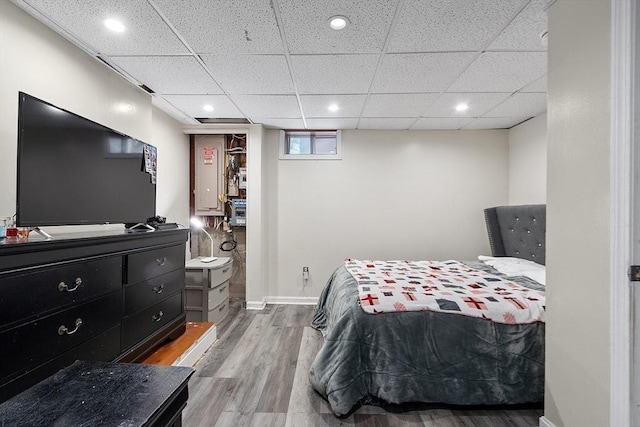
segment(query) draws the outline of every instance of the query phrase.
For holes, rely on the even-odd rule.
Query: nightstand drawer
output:
[[[123,350],[125,350],[149,336],[166,324],[180,315],[183,311],[183,293],[179,292],[172,296],[136,314],[125,319],[123,326]]]
[[[208,307],[213,307],[218,305],[229,298],[229,279],[227,281],[213,288],[208,291]]]
[[[219,304],[229,298],[229,281],[227,281],[214,288],[210,289],[188,286],[186,288],[186,309],[202,309],[206,310]]]
[[[229,263],[217,269],[210,270],[210,277],[209,286],[214,287],[217,285],[227,281],[231,278],[232,272],[232,264],[230,261]]]
[[[187,317],[187,321],[196,322],[211,322],[218,323],[228,314],[229,310],[229,301],[228,299],[215,306],[208,309],[199,307],[193,308],[187,306],[186,313]]]
[[[231,277],[233,264],[228,258],[220,258],[211,264],[199,263],[197,259],[189,261],[186,266],[185,279],[186,286],[213,288],[224,282],[228,281]],[[214,265],[219,262],[224,262],[224,265]]]
[[[0,299],[0,329],[13,325],[17,325],[20,321],[74,304],[112,292],[122,288],[122,256],[114,256],[105,258],[93,259],[47,267],[40,268],[0,278],[3,295]]]
[[[157,303],[168,296],[183,289],[184,287],[184,269],[179,269],[146,281],[140,282],[125,288],[125,316],[128,316]]]
[[[147,279],[165,274],[175,270],[184,268],[185,262],[185,252],[184,245],[176,245],[136,253],[128,256],[127,278],[127,284],[134,284],[143,281]]]
[[[28,324],[3,332],[0,336],[0,364],[3,378],[7,375],[17,372],[25,372],[71,349],[119,324],[122,316],[121,309],[113,309],[121,306],[122,298],[122,290],[103,297],[49,316],[38,319]]]
[[[228,314],[229,310],[229,302],[230,301],[226,300],[209,310],[208,315],[207,321],[211,322],[218,323]]]

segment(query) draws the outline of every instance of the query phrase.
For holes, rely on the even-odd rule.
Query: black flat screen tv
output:
[[[155,176],[155,148],[138,140],[24,93],[19,92],[16,223],[23,227],[120,223],[130,224],[145,223],[148,218],[155,216],[156,193]]]

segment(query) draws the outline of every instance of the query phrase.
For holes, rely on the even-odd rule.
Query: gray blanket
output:
[[[352,277],[342,265],[332,275],[320,296],[312,326],[321,331],[324,337],[324,344],[311,367],[309,378],[314,388],[327,399],[336,416],[346,415],[358,404],[429,402],[469,405],[486,404],[512,404],[542,401],[544,390],[544,323],[513,325],[500,324],[463,315],[435,312],[402,312],[373,315],[365,313],[359,305],[357,285]],[[526,286],[540,288],[534,282],[523,278],[510,278]],[[471,262],[472,267],[491,270],[483,264]]]

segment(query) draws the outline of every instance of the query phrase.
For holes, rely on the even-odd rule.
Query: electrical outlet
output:
[[[309,267],[304,266],[303,269],[302,273],[303,277],[303,280],[308,280],[309,276]]]

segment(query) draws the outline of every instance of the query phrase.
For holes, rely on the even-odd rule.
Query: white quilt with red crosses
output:
[[[359,301],[364,311],[371,314],[405,311],[424,311],[428,310],[472,316],[507,324],[520,324],[536,322],[544,322],[545,304],[545,294],[491,274],[470,267],[458,261],[373,261],[349,259],[344,261],[346,268],[358,283]]]

